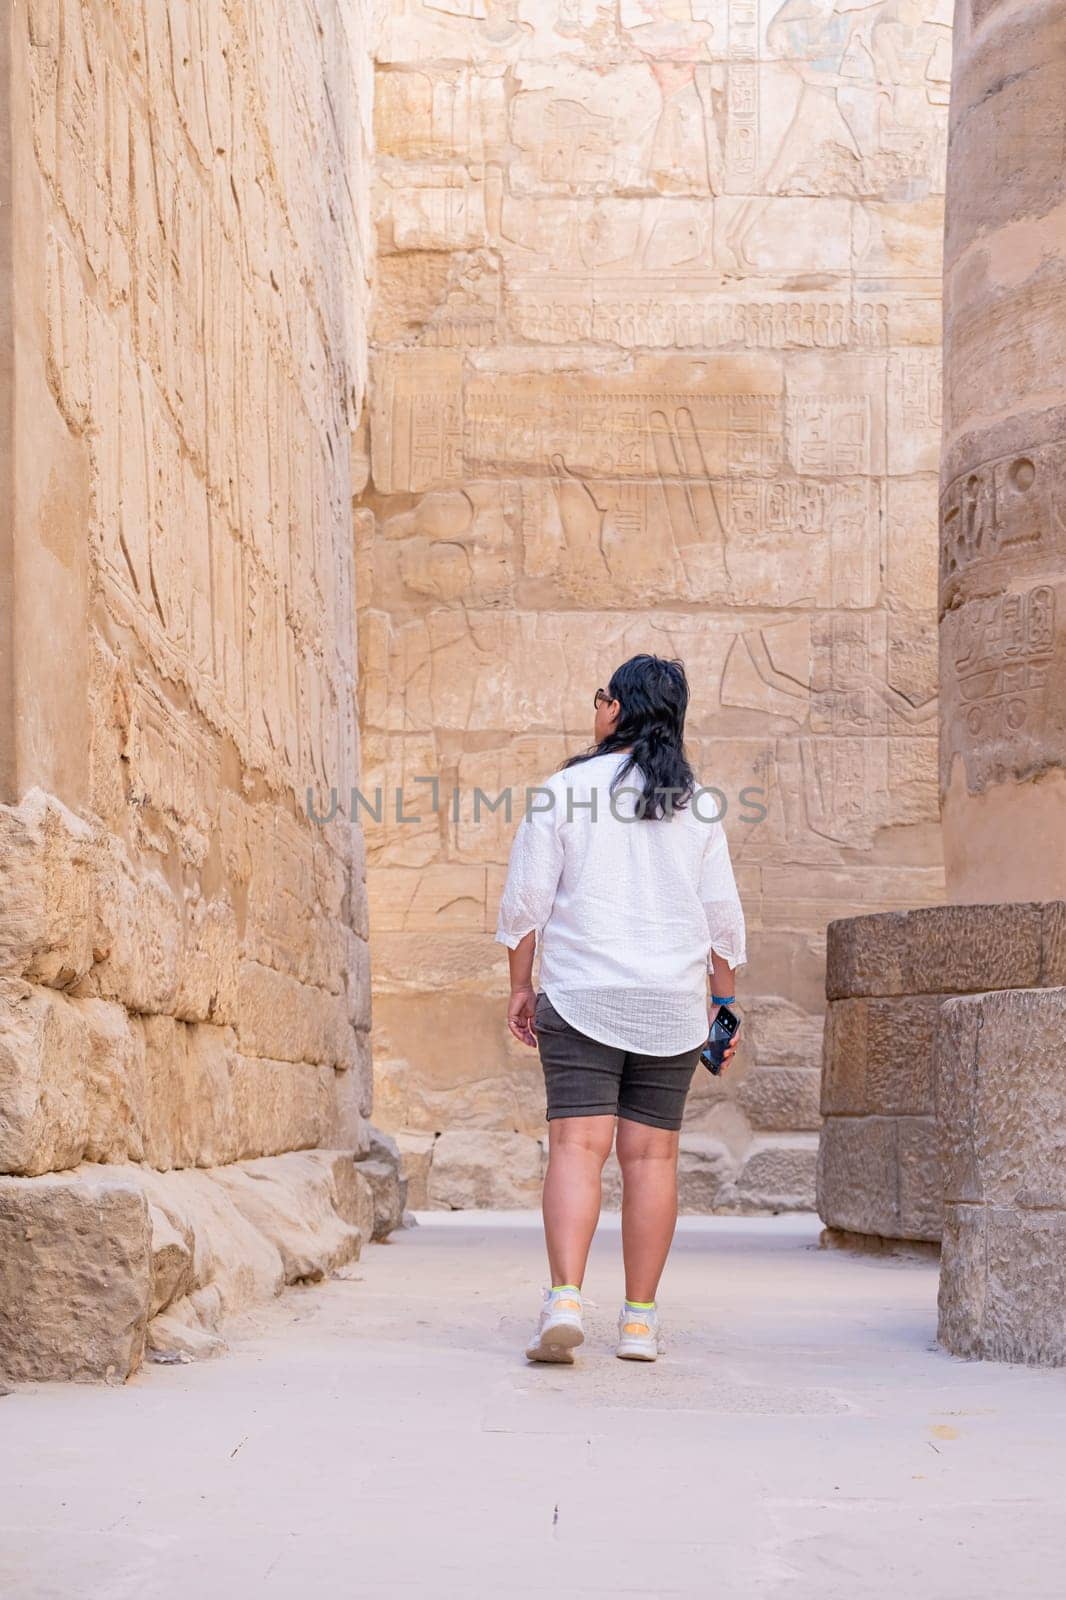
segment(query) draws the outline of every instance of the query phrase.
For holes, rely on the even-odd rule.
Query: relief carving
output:
[[[1016,741],[1032,731],[1039,732],[1056,650],[1056,592],[1050,585],[1039,585],[1029,590],[970,602],[962,608],[952,632],[952,663],[966,732],[974,749]]]
[[[387,175],[379,208],[387,286],[373,356],[372,481],[364,502],[372,600],[363,590],[364,736],[420,740],[447,769],[505,774],[522,738],[550,741],[553,760],[587,742],[588,694],[618,660],[641,649],[684,656],[693,686],[692,747],[715,775],[766,791],[758,827],[726,819],[754,916],[774,928],[774,951],[809,950],[832,915],[939,893],[938,867],[924,853],[937,802],[934,613],[936,472],[939,443],[940,242],[950,36],[941,0],[622,0],[614,9],[579,0],[478,14],[402,0],[384,27]],[[513,1130],[513,1095],[485,1046],[462,1068],[442,1061],[432,1112],[419,1086],[420,1046],[396,1019],[413,986],[394,953],[378,981],[389,1012],[390,1102],[439,1127],[469,1119],[474,1074],[484,1122]],[[382,846],[387,904],[416,905],[421,885],[454,868],[455,837],[421,827]],[[462,824],[462,864],[491,874],[475,913],[457,890],[453,926],[438,925],[439,959],[474,971],[468,916],[488,918],[507,834]],[[465,219],[442,220],[423,199],[396,201],[411,192],[452,185],[485,230],[475,245]],[[505,84],[506,139],[498,139],[498,84]],[[773,1004],[798,1004],[787,977]]]
[[[10,75],[22,115],[11,126],[19,248],[9,265],[17,306],[20,401],[11,438],[16,580],[8,596],[22,655],[16,705],[29,734],[15,753],[11,818],[36,793],[82,853],[66,865],[43,834],[23,855],[36,875],[44,862],[60,896],[85,906],[85,952],[44,965],[30,950],[29,980],[61,1015],[107,1018],[89,1063],[62,1049],[63,1095],[38,1107],[44,1138],[28,1169],[68,1173],[73,1216],[95,1209],[98,1180],[79,1163],[137,1162],[147,1183],[173,1166],[205,1168],[312,1147],[356,1149],[369,1108],[365,892],[358,834],[346,824],[310,820],[305,795],[356,776],[351,440],[366,393],[371,222],[369,17],[361,0],[223,6],[204,0],[111,4],[88,0],[33,0],[6,19]],[[422,147],[426,215],[455,230],[452,190],[463,194],[462,226],[475,232],[484,184],[453,184],[450,153],[500,136],[503,82],[467,86],[455,75],[429,95],[437,119]],[[142,1259],[124,1354],[78,1375],[124,1379],[143,1347],[151,1260]],[[60,1151],[53,1128],[90,1096],[100,1128]],[[49,1327],[47,1362],[60,1360],[84,1360],[85,1340],[60,1320]],[[420,396],[412,395],[409,460],[412,474],[429,473]],[[103,1284],[113,1268],[113,1240],[100,1240],[79,1266]],[[39,892],[16,859],[15,901]],[[200,1334],[187,1301],[187,1332]]]
[[[949,482],[941,498],[941,583],[942,605],[950,604],[957,588],[971,570],[1046,554],[1066,547],[1066,507],[1062,487],[1066,456],[1066,443],[1058,442],[1024,452],[1016,452],[980,465]]]

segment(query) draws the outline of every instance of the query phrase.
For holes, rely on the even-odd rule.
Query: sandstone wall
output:
[[[145,1173],[207,1168],[314,1147],[364,1149],[371,1092],[365,883],[360,838],[342,821],[318,827],[306,815],[305,792],[357,767],[350,443],[364,393],[369,258],[370,20],[361,0],[318,0],[298,8],[272,0],[33,0],[4,14],[6,189],[0,209],[3,469],[0,558],[0,1155],[7,1317],[1,1362],[25,1373],[73,1371],[88,1347],[71,1325],[45,1332],[42,1282],[64,1303],[64,1251],[119,1168],[122,1214],[136,1238],[124,1257],[135,1282],[129,1349],[135,1362],[147,1310],[163,1310],[144,1277]],[[108,1230],[84,1229],[78,1269],[106,1280]],[[201,1241],[194,1284],[208,1294],[217,1274]],[[46,1272],[35,1257],[51,1225],[56,1245]]]
[[[686,1133],[685,1203],[746,1207],[812,1204],[826,925],[831,916],[929,902],[942,890],[936,803],[935,515],[939,433],[939,277],[950,8],[934,0],[797,5],[794,0],[624,0],[616,9],[585,0],[403,0],[385,25],[376,74],[379,257],[373,339],[369,478],[359,513],[364,792],[382,789],[383,821],[368,825],[378,1105],[434,1205],[521,1201],[536,1190],[544,1105],[536,1060],[504,1036],[505,958],[491,938],[513,819],[473,809],[473,792],[534,783],[590,738],[593,690],[634,650],[683,655],[693,680],[692,750],[704,781],[719,785],[751,927],[746,1057],[724,1090],[702,1074]]]

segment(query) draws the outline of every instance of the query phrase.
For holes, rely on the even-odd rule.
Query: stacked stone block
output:
[[[1060,960],[1054,988],[1015,989],[947,1002],[942,1011],[937,1043],[938,1086],[945,1213],[939,1308],[939,1338],[950,1351],[961,1356],[1055,1365],[1066,1365],[1066,986],[1066,963]],[[1066,924],[1066,904],[1056,906],[1060,937]]]
[[[944,1228],[945,1179],[941,1143],[956,1137],[951,1128],[952,1097],[942,1081],[945,1056],[940,1012],[947,998],[1016,985],[1050,989],[1066,981],[1065,905],[1032,903],[1027,905],[938,907],[833,922],[828,933],[827,1000],[822,1086],[823,1126],[819,1152],[818,1209],[828,1229],[874,1240],[937,1242]]]

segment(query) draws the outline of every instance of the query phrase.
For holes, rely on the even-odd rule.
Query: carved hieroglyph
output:
[[[1066,181],[1061,154],[1066,81],[1066,13],[1051,0],[1016,7],[1003,0],[960,0],[952,104],[945,284],[945,333],[950,374],[941,496],[941,740],[944,841],[949,890],[955,899],[1037,903],[1047,933],[1038,971],[1004,960],[982,994],[954,999],[940,1013],[937,1113],[945,1213],[939,1304],[939,1338],[954,1354],[1056,1365],[1066,1364],[1066,1177],[1062,1041],[1066,1025],[1066,620],[1066,367]],[[996,916],[1004,923],[1033,907],[997,903]]]
[[[1020,13],[990,0],[972,0],[962,7],[961,48],[953,99],[952,174],[946,233],[945,324],[948,376],[941,505],[942,816],[949,893],[958,900],[1061,899],[1066,893],[1066,233],[1061,121],[1066,82],[1066,19],[1060,6],[1043,2]]]
[[[504,952],[490,940],[513,819],[472,813],[473,792],[535,783],[589,739],[593,690],[637,649],[684,656],[694,689],[690,742],[704,781],[721,786],[731,805],[726,821],[751,924],[747,1058],[726,1091],[700,1081],[689,1115],[694,1137],[718,1140],[713,1195],[722,1204],[811,1201],[825,923],[831,916],[929,901],[941,892],[936,802],[935,498],[939,443],[940,232],[950,53],[949,8],[937,0],[726,0],[451,4],[399,0],[384,22],[376,86],[378,231],[369,480],[358,515],[364,789],[381,787],[388,820],[368,822],[378,1113],[424,1154],[424,1133],[479,1129],[490,1166],[493,1136],[542,1133],[543,1099],[536,1061],[504,1035]],[[435,1172],[427,1193],[448,1204],[448,1173]],[[453,1194],[470,1193],[468,1146]]]
[[[0,592],[0,1193],[5,1246],[0,1367],[43,1376],[127,1366],[140,1356],[150,1286],[137,1243],[139,1310],[105,1362],[63,1317],[64,1266],[108,1279],[113,1263],[93,1256],[101,1229],[78,1230],[103,1192],[91,1168],[116,1169],[132,1238],[149,1223],[141,1186],[124,1184],[125,1162],[165,1173],[314,1147],[358,1149],[370,1103],[367,926],[359,839],[345,823],[317,826],[306,816],[306,790],[354,769],[356,746],[350,443],[365,389],[371,93],[368,18],[358,0],[240,4],[225,0],[33,0],[4,16],[3,101],[14,150],[0,212],[3,323]],[[216,1315],[227,1298],[201,1276],[195,1315]],[[55,1225],[55,1252],[35,1264],[33,1241]],[[225,1243],[219,1233],[200,1265],[210,1278]]]

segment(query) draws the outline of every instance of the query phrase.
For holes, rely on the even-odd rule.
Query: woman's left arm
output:
[[[708,971],[712,971],[717,963],[721,966],[723,978],[746,962],[746,927],[724,830],[719,823],[713,823],[702,860],[698,892],[707,920],[709,932]],[[715,988],[713,992],[726,993],[733,991]]]
[[[708,1020],[711,1025],[719,1008],[712,996],[730,997],[735,994],[735,969],[746,961],[746,933],[744,917],[736,885],[724,830],[714,823],[714,832],[707,845],[702,863],[699,891],[710,934],[710,947],[708,955],[708,974],[710,982],[708,1001]],[[733,1043],[725,1053],[723,1067],[728,1066],[737,1047]]]

